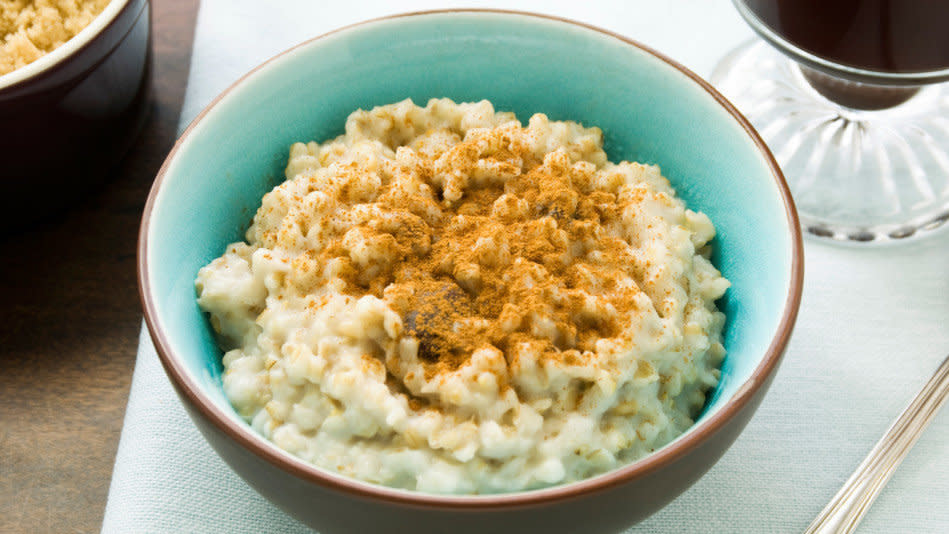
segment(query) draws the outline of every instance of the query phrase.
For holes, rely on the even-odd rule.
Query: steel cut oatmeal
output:
[[[234,244],[197,274],[198,297],[225,349],[223,386],[234,407],[277,446],[321,467],[369,482],[436,493],[488,493],[531,489],[585,478],[648,455],[689,428],[719,378],[724,317],[714,303],[730,285],[707,259],[714,227],[705,215],[688,210],[656,166],[607,162],[600,130],[536,115],[523,127],[511,113],[496,112],[488,101],[458,104],[443,98],[420,108],[408,100],[349,115],[345,134],[329,142],[292,145],[284,183],[265,195],[244,242]]]

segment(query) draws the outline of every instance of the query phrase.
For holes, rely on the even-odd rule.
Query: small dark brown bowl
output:
[[[21,227],[67,205],[79,195],[102,183],[127,151],[144,123],[151,71],[150,0],[114,0],[85,29],[57,49],[29,64],[0,77],[0,222],[5,230]]]

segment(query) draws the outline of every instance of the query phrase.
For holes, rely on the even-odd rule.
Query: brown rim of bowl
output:
[[[134,0],[111,0],[104,10],[93,18],[89,25],[63,44],[26,65],[0,76],[0,93],[10,90],[14,90],[28,83],[32,83],[45,78],[56,72],[58,68],[65,64],[72,58],[82,53],[114,27],[122,17],[125,12],[132,8]],[[86,40],[69,53],[56,59],[36,72],[23,78],[8,82],[3,79],[18,71],[34,65],[77,38],[89,26],[95,23],[99,17],[103,16],[113,2],[124,4],[119,6],[108,21],[96,32],[88,36]],[[98,59],[88,70],[92,70],[102,63],[111,52],[111,49],[105,57]],[[144,9],[148,9],[150,5],[150,0],[145,0],[142,4]],[[126,31],[126,35],[134,25],[134,21]],[[137,13],[134,20],[137,20],[141,13]]]
[[[220,430],[259,457],[288,473],[307,481],[352,495],[391,503],[446,510],[496,510],[518,508],[563,501],[600,492],[653,472],[677,460],[700,443],[706,441],[746,405],[775,369],[780,361],[796,319],[802,294],[803,250],[800,225],[790,192],[777,163],[767,147],[747,120],[707,82],[681,65],[658,52],[631,39],[591,25],[555,16],[520,11],[489,9],[448,9],[412,12],[376,18],[342,27],[294,46],[252,69],[215,98],[189,125],[170,152],[158,173],[145,206],[139,234],[137,267],[140,297],[144,308],[145,320],[163,366],[176,387],[199,413]],[[764,357],[750,377],[724,406],[674,442],[636,462],[591,478],[550,488],[505,494],[479,495],[437,495],[385,487],[330,473],[278,449],[244,425],[236,422],[199,393],[200,389],[188,376],[184,368],[171,354],[170,345],[157,324],[155,306],[151,296],[147,267],[148,251],[147,234],[151,213],[170,161],[194,127],[222,98],[264,66],[292,51],[330,35],[352,28],[376,22],[401,18],[452,13],[496,14],[523,16],[564,23],[595,31],[645,51],[680,71],[708,93],[737,120],[765,158],[781,194],[792,237],[792,260],[789,290],[778,329]]]

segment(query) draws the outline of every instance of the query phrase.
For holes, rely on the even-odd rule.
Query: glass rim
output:
[[[804,65],[832,76],[866,84],[892,86],[914,86],[949,81],[949,68],[927,71],[899,72],[888,72],[861,68],[833,61],[807,51],[784,38],[761,20],[746,4],[745,0],[731,0],[738,12],[754,31],[767,42],[792,59]]]

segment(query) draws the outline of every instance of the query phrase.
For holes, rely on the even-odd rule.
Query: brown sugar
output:
[[[110,0],[0,0],[0,75],[6,74],[30,63],[57,48],[76,35],[90,23],[103,10]]]
[[[384,298],[403,319],[403,335],[415,337],[419,344],[418,354],[429,376],[461,367],[476,350],[494,347],[506,355],[510,366],[514,347],[526,343],[544,358],[570,365],[580,365],[599,339],[618,336],[630,322],[638,289],[628,242],[610,232],[623,210],[615,194],[594,188],[590,180],[596,168],[587,162],[575,163],[563,150],[548,154],[542,161],[500,129],[495,129],[489,142],[497,149],[484,151],[476,139],[459,142],[427,169],[404,169],[423,176],[438,196],[437,214],[422,199],[394,190],[395,179],[383,185],[376,200],[386,214],[350,229],[382,251],[387,260],[360,267],[353,264],[343,238],[328,245],[316,258],[321,266],[335,259],[347,266],[340,275],[346,282],[345,292],[356,297],[369,294]],[[478,168],[499,169],[504,176],[464,187],[450,199],[445,174],[471,175]]]

